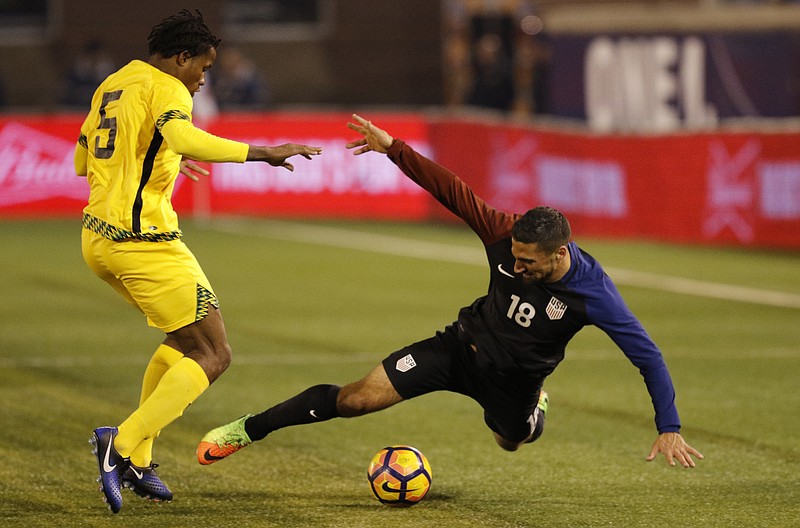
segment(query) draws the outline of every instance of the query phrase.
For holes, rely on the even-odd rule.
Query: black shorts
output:
[[[410,345],[388,356],[383,362],[388,377],[399,394],[406,399],[441,390],[462,394],[474,399],[484,410],[484,419],[488,427],[506,440],[518,442],[527,438],[532,432],[532,414],[536,407],[543,380],[524,375],[516,376],[478,367],[473,349],[459,334],[455,323],[433,337]]]

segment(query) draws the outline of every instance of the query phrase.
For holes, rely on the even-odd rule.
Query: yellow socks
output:
[[[153,392],[164,374],[184,356],[178,351],[162,343],[153,355],[146,369],[143,380],[139,405],[142,405]],[[146,467],[150,465],[152,461],[153,442],[159,433],[156,433],[153,437],[145,438],[133,451],[130,456],[132,463],[139,467]]]
[[[153,439],[160,430],[182,415],[185,409],[208,388],[209,382],[205,373],[198,363],[187,357],[182,357],[164,372],[151,394],[145,400],[119,427],[114,443],[116,450],[124,457],[130,457],[140,444],[146,439]],[[140,453],[136,453],[143,458],[149,458]],[[141,460],[133,461],[138,465]]]

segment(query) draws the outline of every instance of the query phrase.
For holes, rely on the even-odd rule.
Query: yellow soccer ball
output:
[[[367,474],[371,489],[376,499],[386,505],[398,507],[406,507],[414,505],[423,499],[429,491],[432,480],[432,474],[429,462],[421,452],[413,447],[400,445],[396,445],[384,448],[374,455],[368,467]]]

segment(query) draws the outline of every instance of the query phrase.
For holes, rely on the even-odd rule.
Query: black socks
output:
[[[247,419],[245,423],[245,430],[252,441],[262,440],[270,432],[289,426],[321,422],[340,416],[336,404],[337,397],[340,387],[335,385],[316,385],[295,396],[256,415]]]

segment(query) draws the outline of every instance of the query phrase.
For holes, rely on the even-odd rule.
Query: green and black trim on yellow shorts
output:
[[[114,226],[103,220],[84,212],[82,222],[82,226],[87,229],[96,233],[105,238],[116,242],[121,241],[135,240],[151,242],[165,242],[179,239],[182,235],[181,230],[176,230],[162,233],[138,232],[131,231]]]

